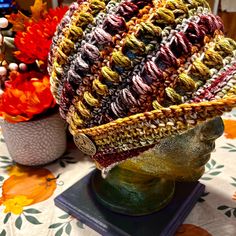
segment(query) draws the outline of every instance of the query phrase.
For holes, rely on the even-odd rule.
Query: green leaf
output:
[[[209,173],[210,175],[215,176],[220,174],[222,172],[219,171],[215,171],[217,172],[213,172]]]
[[[220,148],[227,149],[232,149],[232,147],[224,146],[223,146]]]
[[[6,230],[4,228],[0,234],[0,236],[6,236]]]
[[[84,228],[83,224],[79,221],[77,221],[76,224],[79,228],[84,229]]]
[[[236,187],[236,183],[231,183],[232,186]]]
[[[15,222],[15,224],[16,228],[20,230],[22,225],[22,220],[21,216],[18,216]]]
[[[3,181],[4,179],[4,177],[2,176],[0,176],[0,181]]]
[[[227,217],[231,217],[231,210],[229,210],[225,212],[225,214]]]
[[[70,223],[68,223],[65,229],[66,234],[69,235],[70,235],[72,228]]]
[[[62,225],[64,223],[55,223],[49,226],[50,229],[56,228]]]
[[[10,160],[10,158],[6,156],[0,156],[1,159],[6,160]]]
[[[12,164],[12,161],[8,160],[10,161],[5,160],[1,161],[3,160],[0,160],[1,163]]]
[[[26,215],[25,214],[25,218],[28,219],[26,220],[33,224],[37,225],[38,224],[43,224],[37,220],[34,216]]]
[[[214,168],[218,169],[223,168],[225,166],[223,165],[218,165],[218,166]]]
[[[230,152],[236,152],[236,149],[232,149],[230,150],[228,151]]]
[[[225,210],[229,208],[228,206],[224,205],[220,206],[216,209],[221,210]]]
[[[231,178],[236,182],[236,178],[232,177]]]
[[[208,169],[211,169],[211,167],[210,163],[207,163],[206,166]]]
[[[36,209],[30,208],[25,210],[24,211],[24,212],[32,214],[38,214],[42,212]]]
[[[5,223],[3,224],[6,224],[11,215],[10,211],[8,214],[7,212],[7,215],[5,217],[3,222]]]
[[[0,138],[0,142],[4,142],[6,141],[2,138]]]
[[[56,236],[61,236],[63,232],[63,227],[57,231],[55,235]]]
[[[204,196],[205,198],[208,194],[209,196],[209,192],[204,192],[198,200],[198,202],[203,203],[201,202],[205,202]]]
[[[71,215],[67,214],[65,214],[59,217],[58,218],[62,219],[66,219]]]
[[[209,195],[209,192],[204,192],[201,197],[204,197]]]
[[[232,147],[235,148],[236,148],[236,146],[230,143],[226,143],[227,145]]]
[[[1,169],[5,169],[13,165],[7,165],[5,166],[0,166]]]
[[[66,166],[64,162],[62,161],[59,162],[59,163],[61,167],[65,168]]]
[[[235,218],[236,216],[236,209],[234,209],[233,214]]]
[[[216,161],[212,159],[211,162],[212,166],[215,166],[216,165]]]
[[[200,199],[199,197],[198,202],[203,203],[201,202],[205,202],[205,199],[201,198]]]
[[[212,178],[208,177],[202,177],[201,180],[212,180]]]

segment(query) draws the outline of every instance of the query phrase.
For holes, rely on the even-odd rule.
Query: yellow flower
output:
[[[3,204],[6,208],[5,207],[4,213],[6,213],[10,212],[17,215],[21,214],[23,210],[23,207],[29,205],[31,202],[32,204],[33,199],[28,199],[26,196],[22,195],[18,195],[13,198],[7,200],[3,202]]]

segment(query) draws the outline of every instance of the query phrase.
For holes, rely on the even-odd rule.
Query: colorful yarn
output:
[[[123,5],[125,6],[129,2],[121,2],[118,8],[118,11],[117,15],[113,14],[114,15],[109,15],[104,19],[103,26],[99,26],[94,29],[93,34],[86,38],[92,39],[87,43],[84,39],[84,43],[82,40],[83,47],[78,51],[78,59],[74,61],[74,65],[72,62],[72,67],[70,70],[70,76],[72,71],[80,70],[82,74],[88,72],[85,68],[78,67],[78,64],[86,64],[82,57],[88,58],[87,51],[84,47],[90,47],[91,50],[94,55],[97,51],[97,60],[99,57],[99,51],[97,47],[92,44],[100,44],[99,50],[102,50],[104,45],[109,42],[113,45],[112,41],[117,41],[122,36],[115,34],[112,38],[112,34],[117,33],[121,34],[124,30],[128,30],[130,24],[132,29],[132,19],[126,23],[124,19],[120,17],[124,14],[119,9],[123,9]],[[112,81],[116,78],[116,73],[107,69],[103,67],[102,74]],[[112,45],[108,45],[111,47],[109,49],[107,48],[101,52],[101,56],[105,56],[107,52],[112,51],[113,47]],[[139,17],[146,13],[149,7],[145,6],[145,9],[141,9],[139,12]],[[98,63],[92,66],[91,71],[97,69],[101,64],[99,59]],[[83,93],[84,88],[81,86],[81,82],[84,81],[83,76],[78,82],[77,86],[79,86]],[[112,32],[107,33],[107,32],[103,30],[107,28],[112,28]],[[129,63],[126,58],[120,63]],[[87,87],[89,83],[87,78],[85,85]],[[93,60],[88,59],[90,64],[93,64]],[[118,57],[120,55],[116,55],[116,60],[119,60]],[[132,5],[137,11],[137,6],[136,8],[134,4]],[[63,78],[67,78],[65,74]],[[78,90],[77,93],[81,93]],[[96,84],[94,88],[96,89]],[[69,105],[67,103],[67,108]],[[89,79],[92,81],[92,78]],[[98,91],[101,93],[101,90]]]
[[[210,13],[208,3],[204,0],[112,0],[87,0],[73,4],[59,26],[55,35],[49,59],[49,72],[51,76],[52,91],[60,107],[61,116],[69,122],[69,130],[76,137],[81,134],[86,135],[92,140],[96,147],[96,154],[92,157],[100,168],[109,168],[126,159],[135,156],[153,146],[162,138],[182,133],[205,121],[220,115],[236,106],[236,43],[231,39],[224,37],[223,30],[223,24],[220,18]]]
[[[107,64],[101,68],[101,72],[100,74],[96,73],[92,75],[94,76],[91,78],[90,76],[91,81],[94,78],[99,78],[100,82],[104,77],[106,81],[107,80],[112,82],[116,84],[119,80],[123,81],[123,79],[128,77],[130,76],[126,73],[130,73],[130,69],[129,66],[130,61],[128,57],[124,56],[122,58],[123,52],[118,50],[114,52],[112,51],[109,55],[110,59],[108,60],[107,58]],[[122,117],[126,115],[127,114],[122,114],[122,111],[117,103],[117,102],[113,103],[112,102],[111,108],[113,113],[118,117]],[[135,100],[134,97],[131,92],[126,89],[123,90],[120,96],[124,95],[123,96],[123,100],[124,100],[124,96],[128,93],[130,99],[127,101],[130,101],[132,106]],[[114,66],[121,68],[123,68],[123,73],[119,73],[119,75],[117,71],[112,70],[111,65],[109,68],[110,61],[113,60],[116,65]],[[131,61],[133,66],[136,64],[140,63],[143,58],[144,55]],[[85,90],[87,89],[91,90],[91,87],[89,89],[87,83],[85,88],[80,85],[79,89],[81,90],[78,92],[77,90],[77,94],[82,94],[84,89]],[[159,45],[157,41],[155,42],[154,40],[152,48],[155,49],[155,45]],[[141,68],[136,68],[134,69],[134,73],[141,70]],[[139,30],[140,25],[136,25],[136,31]],[[163,9],[160,10],[156,13],[164,13]],[[120,43],[120,45],[121,45],[126,41],[122,39]],[[97,125],[101,123],[99,123],[93,123],[90,125]],[[120,99],[115,99],[122,101],[122,96]],[[97,119],[100,121],[102,119],[101,117]],[[127,80],[127,82],[127,88],[129,85]],[[137,107],[140,103],[136,103]],[[124,87],[124,84],[121,84],[122,87]],[[93,89],[94,89],[96,93],[96,88],[92,88]],[[199,11],[204,11],[201,9],[199,9]],[[95,117],[96,114],[91,115]],[[149,50],[149,54],[152,51],[150,50]],[[158,35],[154,35],[155,38]],[[98,68],[96,68],[96,71],[98,71]],[[107,95],[105,92],[103,95]],[[128,106],[130,105],[128,104],[124,104]],[[142,62],[140,65],[143,66]],[[109,100],[112,101],[111,97]],[[106,101],[106,103],[109,102],[110,101]],[[134,40],[135,36],[133,36]],[[132,56],[134,57],[134,53]],[[117,90],[119,91],[119,87]],[[160,26],[159,29],[161,30]],[[124,69],[127,68],[128,70]],[[104,107],[103,104],[102,107]],[[105,115],[108,116],[108,114]],[[149,45],[150,47],[150,42]],[[151,56],[150,54],[148,55]],[[116,64],[119,63],[121,64]]]
[[[51,74],[52,72],[52,62],[54,61],[53,57],[56,50],[55,48],[57,43],[59,39],[59,37],[62,32],[62,31],[66,25],[70,24],[71,20],[71,17],[74,11],[78,9],[78,3],[74,2],[76,3],[72,3],[67,12],[64,16],[60,23],[57,27],[57,32],[56,30],[55,34],[53,38],[53,41],[51,45],[51,50],[49,54],[48,61],[48,69]]]
[[[82,29],[80,32],[75,32],[75,29],[73,29],[73,41],[75,41],[75,50],[83,44],[84,44],[83,41],[85,38],[91,38],[91,31],[94,27],[95,23],[96,25],[100,25],[103,21],[107,14],[112,13],[113,10],[114,12],[114,8],[118,5],[120,1],[116,0],[118,1],[111,1],[107,4],[106,9],[107,10],[106,13],[102,12],[98,13],[94,20],[93,24],[88,25],[88,26],[84,31],[83,33]],[[55,76],[55,80],[58,80],[59,84],[58,86],[58,90],[61,91],[61,85],[63,88],[63,84],[66,79],[66,78],[68,71],[67,69],[69,69],[66,65],[64,68],[65,70],[58,74],[56,78]],[[75,55],[68,56],[68,61],[69,63],[73,61],[77,56],[75,53]],[[80,39],[79,41],[77,35],[80,35]],[[80,50],[77,54],[80,54],[81,52]],[[71,33],[71,31],[69,28],[69,32]],[[60,65],[56,66],[60,68]],[[84,48],[85,50],[86,52],[86,48]],[[91,4],[93,3],[92,1]]]

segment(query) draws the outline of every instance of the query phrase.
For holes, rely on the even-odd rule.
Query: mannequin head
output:
[[[190,130],[182,134],[161,140],[155,147],[143,153],[136,157],[127,160],[110,171],[106,179],[102,178],[99,172],[95,174],[92,180],[92,186],[97,198],[103,205],[116,212],[129,215],[145,215],[156,211],[167,205],[171,199],[174,193],[175,181],[195,181],[200,178],[204,171],[204,166],[209,159],[211,153],[215,147],[215,140],[222,135],[224,128],[223,122],[221,118],[217,117]]]
[[[210,158],[211,153],[215,147],[215,140],[222,135],[224,128],[223,122],[221,118],[217,117],[182,134],[161,140],[154,148],[145,152],[134,158],[128,160],[121,164],[120,167],[126,169],[136,172],[163,178],[179,180],[192,181],[199,179],[204,171],[204,166]]]

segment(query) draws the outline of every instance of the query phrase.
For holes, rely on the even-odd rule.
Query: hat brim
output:
[[[167,108],[160,108],[160,109],[133,115],[128,117],[118,119],[102,125],[91,128],[79,129],[73,135],[85,134],[88,137],[93,141],[97,149],[96,154],[92,157],[97,163],[99,168],[105,168],[119,162],[137,155],[141,152],[146,150],[156,144],[160,139],[183,133],[192,128],[215,117],[220,116],[225,112],[231,111],[236,105],[236,95],[232,95],[221,99],[210,101],[206,101],[195,103],[188,103],[177,105],[173,105]]]

